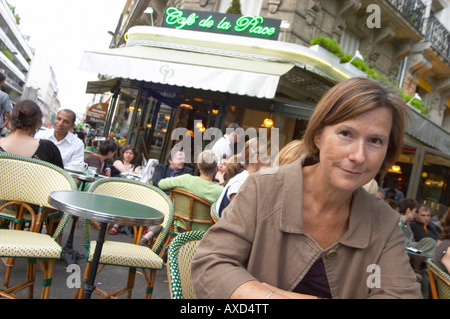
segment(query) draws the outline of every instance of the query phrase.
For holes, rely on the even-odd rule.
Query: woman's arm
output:
[[[449,274],[450,272],[450,248],[448,248],[446,252],[443,256],[441,260],[442,264],[447,268],[443,270],[446,270]]]
[[[286,291],[273,286],[266,283],[261,283],[255,280],[253,281],[249,281],[245,283],[240,286],[234,291],[230,297],[230,299],[318,299],[318,297],[310,295],[303,294]]]

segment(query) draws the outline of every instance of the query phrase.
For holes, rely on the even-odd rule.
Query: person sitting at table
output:
[[[214,182],[222,186],[226,184],[225,181],[225,177],[227,162],[227,158],[225,154],[224,154],[218,166],[213,179]]]
[[[169,164],[156,164],[154,172],[152,178],[153,185],[158,187],[159,181],[165,178],[169,177],[173,177],[185,174],[193,174],[193,170],[191,168],[184,166],[185,160],[185,156],[184,152],[180,150],[175,152],[172,157],[173,150],[169,152],[167,159]]]
[[[435,254],[432,261],[442,270],[449,274],[450,274],[450,208],[448,208],[444,216],[442,226],[442,232],[439,238],[438,245],[437,250],[436,248]]]
[[[205,199],[211,203],[216,202],[220,195],[223,189],[224,188],[213,181],[217,168],[216,156],[212,151],[206,150],[199,154],[197,160],[197,164],[200,174],[199,176],[194,176],[190,174],[185,174],[175,177],[171,177],[160,180],[158,187],[163,190],[169,190],[173,188],[180,188],[191,192]],[[152,238],[161,230],[161,226],[148,227],[148,232],[143,237],[140,242],[140,244],[146,246],[150,243],[151,245]]]
[[[120,177],[121,173],[125,173],[129,172],[138,174],[140,171],[140,166],[135,166],[135,161],[138,155],[137,151],[135,147],[131,145],[125,145],[122,149],[120,158],[115,160],[110,167],[111,171],[111,177]],[[119,224],[114,224],[112,228],[109,230],[109,234],[116,235],[119,230]]]
[[[243,183],[249,175],[258,171],[263,167],[271,166],[272,162],[269,156],[265,156],[268,154],[274,154],[274,151],[272,150],[270,141],[266,141],[258,138],[253,138],[245,143],[244,149],[241,153],[230,158],[227,162],[227,182],[216,204],[216,209],[219,216],[222,216],[223,211],[235,197]],[[264,149],[265,146],[267,153],[261,158],[260,150]],[[240,172],[234,176],[233,176],[234,172]]]
[[[254,298],[261,299],[290,298],[334,299],[365,298],[422,298],[420,286],[410,265],[405,249],[403,235],[398,225],[399,217],[382,199],[365,191],[362,187],[380,172],[385,172],[397,159],[401,152],[408,109],[405,102],[398,92],[387,84],[366,78],[351,78],[342,81],[326,92],[316,106],[306,129],[301,146],[303,155],[291,164],[263,169],[247,177],[233,201],[225,208],[221,221],[209,229],[200,242],[191,263],[191,277],[196,298]]]
[[[10,124],[11,126],[11,132],[9,136],[0,140],[0,150],[9,153],[42,160],[63,168],[63,161],[59,149],[52,141],[45,139],[34,138],[33,136],[37,129],[41,127],[42,123],[42,112],[39,106],[34,102],[30,100],[24,100],[18,102],[14,107],[12,112]]]
[[[117,158],[110,167],[111,169],[111,177],[120,177],[120,173],[128,173],[126,172],[132,173],[139,174],[141,167],[136,165],[135,163],[137,159],[138,153],[135,147],[131,145],[125,145],[122,149],[120,153],[120,158]]]
[[[117,149],[117,144],[112,140],[105,140],[100,144],[98,153],[91,154],[86,157],[85,161],[89,166],[97,168],[97,174],[101,175],[110,176],[110,169],[107,170],[107,160],[113,157]]]
[[[71,162],[75,162],[78,163],[83,161],[84,157],[84,143],[76,136],[69,131],[75,126],[76,115],[71,109],[61,109],[55,116],[52,129],[44,130],[39,130],[35,135],[36,138],[47,139],[53,142],[58,148],[61,154],[64,166]]]

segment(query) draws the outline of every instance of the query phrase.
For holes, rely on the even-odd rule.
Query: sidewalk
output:
[[[76,288],[68,288],[67,282],[72,283],[69,276],[73,277],[72,272],[67,272],[67,263],[63,260],[57,260],[55,266],[49,299],[73,299],[77,290]],[[112,266],[106,266],[101,273],[97,276],[95,286],[110,293],[126,286],[128,272],[128,268]],[[162,270],[157,271],[155,283],[153,291],[152,299],[170,299],[169,287],[168,286],[166,264]],[[26,272],[26,259],[16,259],[12,274],[10,281],[10,286],[25,280]],[[141,269],[137,269],[135,284],[132,295],[132,299],[144,299],[146,286],[146,282]],[[82,218],[80,218],[77,229],[75,227],[75,232],[73,245],[75,250],[84,255],[86,254],[83,244],[83,233]],[[38,264],[36,264],[36,280],[34,292],[34,299],[39,299],[42,286],[42,272]],[[125,234],[119,233],[114,236],[108,234],[107,239],[114,241],[124,241],[131,242],[131,239]],[[66,243],[72,223],[70,219],[64,230],[62,242],[63,248]],[[77,264],[80,268],[81,280],[84,274],[86,263],[85,256],[77,261]],[[3,287],[3,283],[6,266],[0,260],[0,286]],[[24,289],[16,294],[21,298],[27,298],[28,289]],[[98,232],[95,228],[91,227],[91,240],[97,237]],[[118,299],[126,299],[128,294],[122,294]],[[92,299],[100,299],[98,295],[92,293]]]

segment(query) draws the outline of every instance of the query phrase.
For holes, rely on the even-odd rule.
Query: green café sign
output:
[[[233,14],[224,14],[213,12],[186,10],[182,10],[174,7],[170,7],[166,9],[163,22],[162,27],[179,29],[196,31],[200,31],[243,36],[260,38],[273,40],[277,40],[280,29],[281,20],[264,18],[257,16],[245,16]]]

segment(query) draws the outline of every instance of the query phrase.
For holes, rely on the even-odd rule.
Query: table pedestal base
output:
[[[90,270],[87,281],[83,287],[84,293],[84,299],[90,299],[92,293],[95,289],[95,279],[97,272],[102,249],[105,239],[106,230],[108,223],[102,223],[100,229],[97,240],[97,242],[91,264]]]
[[[76,264],[78,260],[84,258],[84,255],[73,249],[73,240],[76,224],[79,218],[78,216],[72,216],[72,225],[70,233],[66,243],[65,247],[63,248],[62,259],[66,261],[67,265],[74,264]]]

